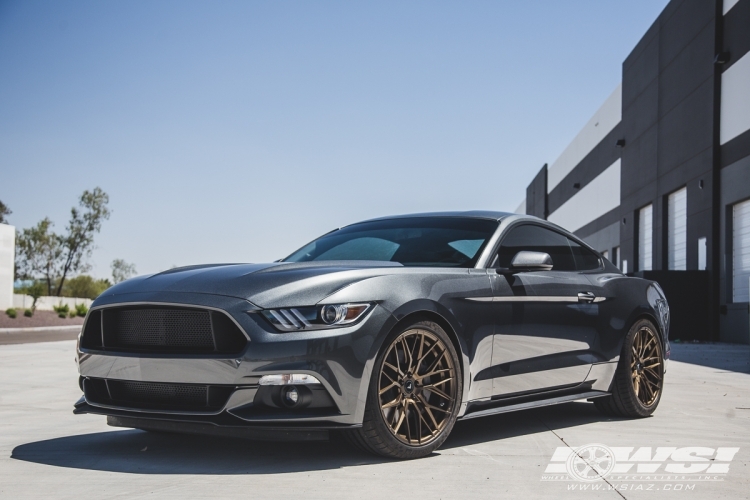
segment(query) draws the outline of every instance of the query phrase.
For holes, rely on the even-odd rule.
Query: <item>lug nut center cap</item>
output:
[[[409,396],[413,394],[415,392],[416,388],[416,384],[414,380],[410,379],[405,379],[402,385],[402,390],[405,395]]]

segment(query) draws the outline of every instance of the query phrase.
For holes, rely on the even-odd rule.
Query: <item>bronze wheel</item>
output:
[[[661,343],[655,332],[648,325],[643,325],[636,333],[633,340],[631,359],[631,372],[633,388],[636,396],[644,407],[649,407],[657,400],[662,390],[663,376],[661,348]]]
[[[395,339],[388,348],[381,364],[378,387],[380,409],[384,420],[395,437],[407,445],[425,445],[438,437],[449,421],[456,398],[456,372],[452,357],[445,343],[433,333],[425,329],[415,328],[404,332]]]
[[[594,399],[595,406],[606,415],[631,418],[647,417],[653,413],[658,405],[663,391],[664,375],[664,362],[662,342],[659,332],[652,322],[646,319],[640,319],[631,326],[624,340],[619,361],[610,388],[611,395]]]
[[[412,459],[427,456],[440,446],[448,436],[454,425],[460,408],[463,386],[460,364],[456,349],[448,335],[439,324],[429,321],[419,321],[400,329],[393,331],[385,341],[375,361],[369,386],[362,427],[345,432],[344,436],[353,444],[366,451],[393,458]]]

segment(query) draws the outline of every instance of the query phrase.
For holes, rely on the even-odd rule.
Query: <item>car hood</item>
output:
[[[113,286],[102,294],[101,298],[118,296],[127,301],[127,294],[160,292],[171,293],[198,293],[229,296],[245,299],[262,308],[313,305],[332,293],[355,282],[389,273],[402,266],[398,263],[366,261],[329,261],[323,262],[254,264],[214,264],[177,268],[155,274],[134,278]]]

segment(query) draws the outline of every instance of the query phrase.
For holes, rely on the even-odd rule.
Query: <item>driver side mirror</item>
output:
[[[520,251],[513,258],[509,269],[503,268],[497,268],[496,272],[500,274],[512,274],[520,272],[539,271],[550,271],[553,267],[553,262],[551,256],[545,252],[525,251]]]

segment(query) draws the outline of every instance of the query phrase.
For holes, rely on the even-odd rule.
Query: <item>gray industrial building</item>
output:
[[[600,251],[625,272],[658,280],[665,289],[673,312],[672,338],[750,343],[750,0],[671,0],[622,64],[622,84],[616,89],[555,162],[543,166],[527,188],[526,198],[517,211],[548,219],[576,233]]]

